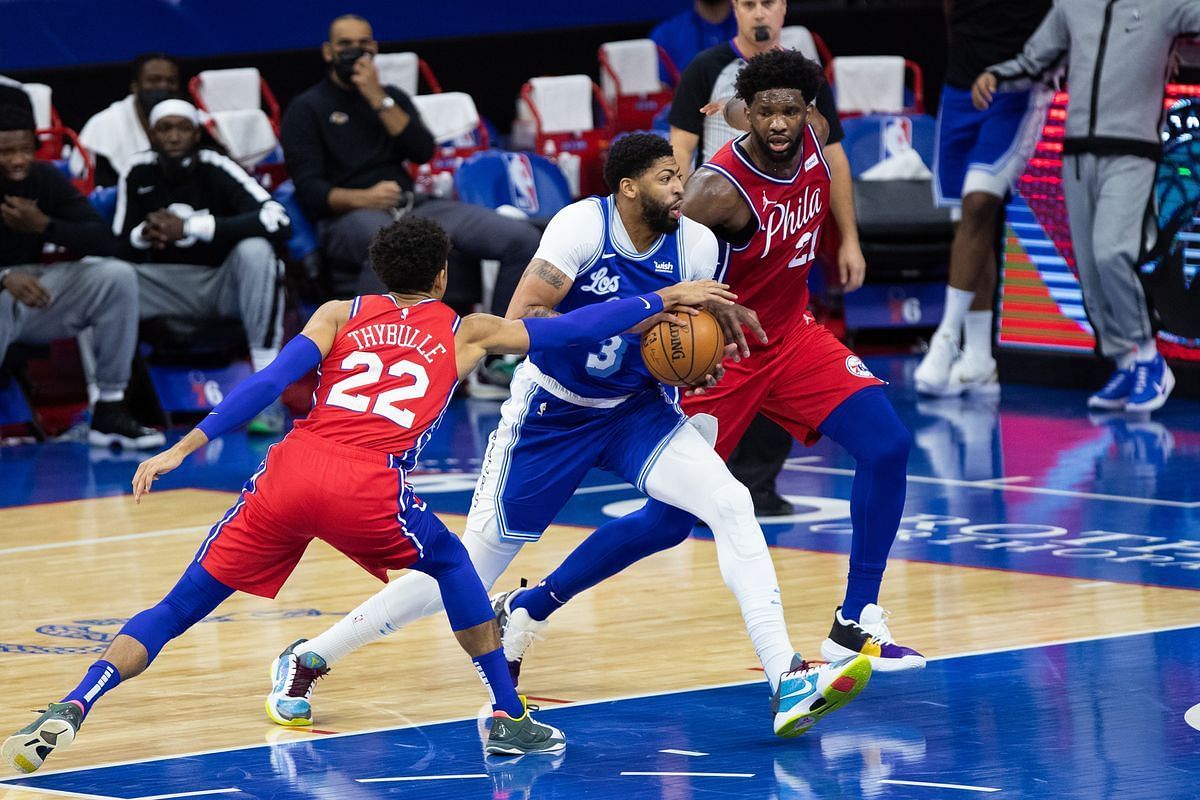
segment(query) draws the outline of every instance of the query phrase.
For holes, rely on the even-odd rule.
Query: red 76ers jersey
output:
[[[296,427],[341,443],[375,450],[397,457],[396,466],[412,470],[419,452],[437,427],[458,381],[454,336],[460,320],[455,311],[433,298],[410,306],[400,306],[391,294],[355,297],[348,322],[338,333],[330,351],[321,364],[312,412],[305,419],[296,421]]]
[[[728,143],[700,168],[717,172],[732,183],[750,209],[757,226],[750,240],[741,246],[727,245],[716,276],[738,295],[738,303],[755,310],[772,343],[780,341],[788,330],[801,320],[808,305],[807,277],[818,250],[821,232],[828,213],[830,190],[830,171],[823,157],[820,143],[810,125],[802,133],[802,158],[794,175],[789,178],[778,178],[765,174],[754,165],[744,147],[748,133]]]

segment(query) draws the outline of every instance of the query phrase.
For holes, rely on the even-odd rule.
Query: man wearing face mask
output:
[[[100,393],[92,414],[89,442],[99,447],[114,444],[135,448],[159,448],[164,441],[163,433],[141,426],[130,413],[124,395],[137,342],[137,279],[130,264],[111,258],[62,261],[44,266],[41,259],[47,242],[65,248],[74,256],[111,256],[114,243],[105,223],[56,166],[35,160],[34,116],[25,92],[0,85],[0,361],[11,343],[40,344],[74,336],[87,328],[93,331],[96,385]]]
[[[137,269],[141,317],[172,316],[210,317],[239,316],[245,328],[253,366],[256,371],[268,366],[279,352],[283,302],[279,263],[273,246],[285,244],[291,231],[287,213],[243,169],[226,156],[199,147],[200,129],[197,109],[186,100],[169,99],[156,104],[149,116],[152,150],[133,156],[121,181],[113,230],[121,239],[121,253]],[[284,423],[282,406],[272,406],[251,424],[251,433],[279,433]]]
[[[328,77],[293,100],[283,118],[281,140],[300,204],[309,218],[317,222],[321,251],[332,260],[360,265],[359,295],[384,291],[367,260],[367,248],[375,232],[406,212],[433,219],[449,234],[453,249],[472,259],[496,259],[500,264],[491,312],[503,317],[516,285],[541,240],[537,229],[527,222],[506,218],[489,209],[455,201],[416,196],[404,162],[423,163],[431,159],[436,144],[408,96],[396,87],[382,85],[372,56],[379,51],[369,23],[358,15],[345,15],[333,20],[321,54],[331,68]],[[507,381],[486,364],[475,377],[491,381],[492,396],[507,396]],[[472,378],[472,392],[479,390],[479,381]]]
[[[120,174],[128,165],[130,157],[137,153],[150,149],[149,130],[149,113],[155,104],[180,92],[181,81],[179,65],[172,57],[163,53],[146,53],[135,58],[131,66],[132,75],[130,94],[90,118],[79,133],[80,142],[92,156],[95,163],[95,177],[97,186],[111,186],[116,184]],[[81,170],[81,163],[72,163],[77,173]]]

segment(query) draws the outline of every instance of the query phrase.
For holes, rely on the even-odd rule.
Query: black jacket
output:
[[[56,166],[43,162],[33,162],[29,175],[23,181],[12,183],[0,178],[0,200],[6,195],[35,199],[40,210],[50,217],[50,224],[42,235],[18,233],[7,228],[0,218],[0,267],[41,263],[44,246],[47,242],[64,247],[74,255],[112,255],[116,247],[116,242],[104,221],[86,198],[82,196]]]
[[[177,263],[220,266],[237,242],[254,237],[264,237],[278,245],[286,243],[290,233],[290,221],[283,207],[237,164],[227,157],[205,149],[196,152],[194,170],[176,182],[170,181],[159,163],[159,155],[152,151],[136,154],[120,183],[113,232],[121,237],[119,255],[128,260],[141,263]],[[150,249],[140,236],[140,227],[149,213],[166,208],[185,220],[185,225],[211,230],[211,239],[205,240],[204,235],[187,237],[161,250]],[[206,225],[201,223],[210,215],[213,219]]]

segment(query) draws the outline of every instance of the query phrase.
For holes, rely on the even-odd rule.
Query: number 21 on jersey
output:
[[[365,369],[342,379],[332,386],[326,400],[327,404],[360,413],[370,412],[385,418],[404,428],[412,428],[416,414],[409,410],[397,407],[398,402],[424,397],[429,387],[428,374],[422,365],[406,360],[398,361],[387,368],[388,375],[399,378],[409,376],[413,378],[413,384],[385,391],[377,395],[351,392],[378,383],[383,375],[384,363],[377,353],[366,351],[354,351],[340,363],[340,368],[348,371],[360,367]]]
[[[787,267],[790,269],[801,266],[814,260],[817,244],[819,240],[819,234],[820,228],[819,227],[813,231],[804,233],[798,240],[796,244],[797,255],[789,261]]]

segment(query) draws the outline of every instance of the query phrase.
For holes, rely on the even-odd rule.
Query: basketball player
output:
[[[862,362],[807,312],[807,280],[829,207],[830,174],[821,154],[825,124],[810,102],[821,82],[820,66],[793,51],[772,51],[751,58],[736,80],[737,97],[744,102],[750,132],[728,143],[689,180],[683,204],[685,215],[711,228],[726,244],[720,275],[739,296],[739,306],[716,310],[726,322],[727,339],[738,341],[744,357],[730,364],[721,383],[684,399],[683,410],[690,415],[711,415],[720,422],[716,453],[727,458],[756,413],[764,413],[808,445],[824,434],[847,449],[857,462],[849,503],[853,530],[847,591],[820,652],[829,662],[864,654],[876,671],[891,672],[923,668],[924,656],[893,641],[877,598],[887,558],[898,527],[906,492],[906,465],[911,439],[876,379]],[[548,578],[535,587],[510,593],[500,605],[502,640],[511,666],[518,663],[549,615],[575,595],[646,556],[684,541],[695,520],[653,496],[641,510],[596,529]],[[741,324],[757,329],[759,341],[747,342]],[[745,316],[743,305],[757,314]]]
[[[178,583],[159,604],[132,617],[75,689],[2,744],[3,761],[24,772],[34,772],[53,750],[70,745],[93,704],[107,692],[144,671],[166,643],[196,624],[236,590],[274,598],[313,538],[321,538],[386,583],[388,570],[407,568],[429,575],[444,599],[450,623],[492,697],[493,722],[484,751],[512,755],[562,751],[566,741],[558,729],[532,720],[524,698],[516,694],[501,650],[492,607],[461,543],[414,493],[406,478],[435,429],[457,384],[488,353],[553,353],[558,348],[576,349],[617,334],[670,306],[729,302],[732,296],[711,280],[650,287],[618,302],[586,307],[557,319],[513,321],[477,314],[462,320],[440,300],[446,288],[448,237],[435,221],[408,217],[380,231],[370,247],[370,261],[390,293],[326,303],[270,366],[236,388],[202,423],[171,448],[140,464],[132,483],[135,501],[151,490],[151,483],[208,441],[249,420],[295,380],[320,367],[313,411],[271,450],[234,505],[213,528]]]
[[[586,352],[533,352],[514,374],[511,398],[502,406],[500,426],[491,436],[468,518],[464,543],[485,585],[491,586],[526,542],[536,542],[593,466],[610,471],[662,503],[678,508],[682,519],[703,518],[713,529],[722,576],[738,600],[748,630],[773,691],[773,727],[779,736],[798,736],[821,717],[852,699],[870,678],[869,662],[860,656],[817,667],[796,659],[783,617],[777,578],[747,489],[736,481],[712,447],[712,418],[701,414],[690,422],[678,406],[678,390],[664,388],[644,367],[637,335],[613,336]],[[600,305],[684,280],[710,277],[717,265],[718,245],[711,231],[682,214],[683,186],[670,143],[652,134],[632,134],[613,142],[604,172],[613,195],[583,199],[556,213],[514,295],[508,315],[535,319]],[[267,702],[272,716],[311,720],[312,681],[349,652],[441,607],[435,583],[415,573],[397,580],[318,637],[295,648],[304,663],[320,665],[306,683],[278,681]],[[597,552],[602,563],[625,559],[623,554]],[[285,650],[280,663],[296,656]]]

